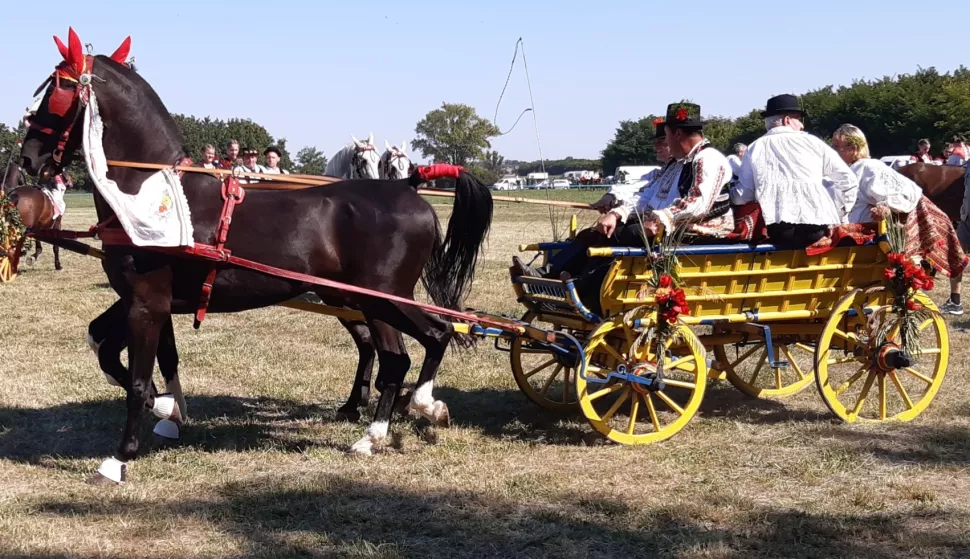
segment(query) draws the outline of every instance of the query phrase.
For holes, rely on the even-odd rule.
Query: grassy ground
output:
[[[393,444],[368,460],[344,453],[366,427],[333,422],[334,411],[348,394],[357,355],[351,340],[333,319],[275,307],[236,315],[210,315],[200,331],[191,329],[191,317],[176,317],[182,375],[191,417],[178,447],[154,449],[132,465],[126,487],[90,487],[82,481],[116,447],[125,418],[122,392],[105,384],[84,339],[87,323],[115,300],[96,260],[63,254],[64,272],[53,272],[49,255],[0,291],[0,379],[0,556],[55,557],[740,557],[970,557],[970,388],[962,382],[968,362],[966,320],[949,321],[954,352],[943,391],[925,414],[910,424],[848,426],[835,423],[812,388],[783,403],[748,399],[725,383],[712,382],[698,417],[671,441],[636,449],[601,443],[578,413],[558,415],[539,410],[521,395],[510,375],[507,355],[484,344],[467,354],[448,354],[435,395],[449,404],[456,426],[428,436],[419,421],[403,419],[392,425]],[[519,243],[549,239],[549,218],[545,208],[501,205],[469,306],[518,314],[506,270]],[[95,222],[92,206],[72,197],[65,226],[79,229]]]

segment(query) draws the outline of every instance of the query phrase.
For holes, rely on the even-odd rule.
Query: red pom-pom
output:
[[[464,171],[464,167],[449,164],[439,163],[428,166],[418,166],[417,173],[421,179],[426,182],[443,178],[452,178],[456,179],[460,177],[460,172]]]

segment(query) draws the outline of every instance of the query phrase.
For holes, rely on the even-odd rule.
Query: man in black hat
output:
[[[243,163],[232,170],[236,173],[265,173],[265,168],[257,163],[259,153],[257,149],[249,147],[245,147],[240,152],[240,156]],[[239,182],[243,184],[248,184],[252,182],[258,182],[259,178],[250,178],[242,177]]]
[[[289,171],[280,168],[279,165],[282,155],[280,150],[274,146],[269,146],[263,153],[266,164],[264,167],[264,173],[269,174],[289,174]]]
[[[827,235],[831,226],[845,223],[858,195],[858,178],[833,149],[820,139],[803,131],[805,112],[797,96],[785,94],[770,98],[763,113],[767,133],[750,145],[742,162],[740,179],[731,192],[731,200],[736,206],[757,201],[760,205],[771,242],[784,248],[805,248]]]
[[[651,171],[632,184],[617,183],[611,186],[608,192],[591,206],[602,214],[619,206],[644,189],[648,188],[650,183],[659,175],[662,168]],[[669,148],[666,143],[664,122],[662,118],[658,118],[653,121],[655,132],[654,145],[657,163],[663,166],[671,160]]]

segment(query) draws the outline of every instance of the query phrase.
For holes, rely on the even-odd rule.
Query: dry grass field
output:
[[[966,381],[970,318],[948,319],[953,349],[948,377],[938,398],[921,417],[909,424],[843,425],[834,421],[813,388],[782,402],[751,400],[724,382],[712,382],[697,418],[672,440],[642,448],[603,443],[578,412],[559,415],[538,409],[519,393],[509,371],[508,355],[484,343],[468,353],[448,352],[435,395],[449,404],[455,426],[429,433],[423,420],[402,419],[392,425],[393,441],[373,458],[351,457],[345,452],[367,427],[334,422],[334,412],[349,392],[357,354],[349,335],[333,319],[276,307],[237,315],[211,315],[197,332],[188,316],[175,317],[182,381],[188,397],[190,419],[177,446],[150,448],[129,469],[129,483],[119,487],[91,487],[83,481],[117,446],[125,417],[122,391],[105,383],[85,340],[87,323],[115,301],[96,260],[62,253],[65,271],[54,273],[49,252],[0,294],[0,556],[35,557],[654,557],[970,557],[970,387]],[[495,223],[469,306],[519,315],[506,270],[518,244],[551,237],[547,211],[542,207],[497,205]],[[95,221],[92,207],[71,198],[65,227],[84,228]],[[942,302],[946,290],[941,281],[933,297]],[[420,362],[421,349],[413,348],[411,361]]]

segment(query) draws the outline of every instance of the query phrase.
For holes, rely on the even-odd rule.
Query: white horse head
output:
[[[352,142],[336,153],[328,163],[325,174],[331,176],[347,179],[379,179],[379,158],[373,140],[373,134],[370,134],[367,141],[359,141],[351,134]]]
[[[408,177],[411,163],[406,153],[407,142],[402,142],[400,148],[391,145],[385,140],[386,151],[382,155],[380,161],[380,178],[390,180],[404,179]]]

